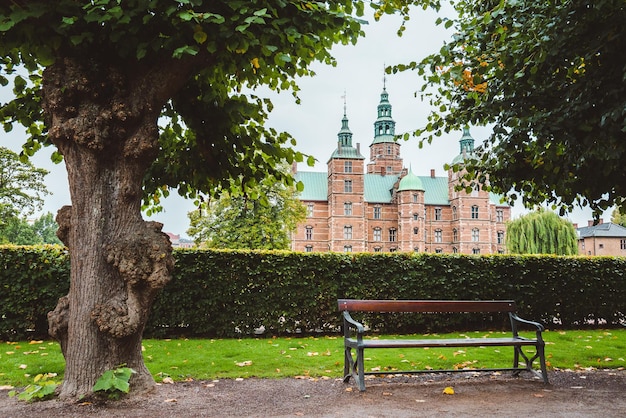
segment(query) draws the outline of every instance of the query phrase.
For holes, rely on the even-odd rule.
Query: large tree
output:
[[[244,192],[236,189],[224,193],[218,198],[203,202],[198,209],[189,213],[190,228],[187,232],[195,241],[197,245],[213,248],[244,249],[285,250],[290,249],[290,239],[298,224],[306,218],[306,208],[298,198],[298,190],[294,187],[268,179],[259,183],[254,195],[248,191]]]
[[[60,341],[66,365],[60,396],[67,399],[90,393],[97,378],[105,371],[124,364],[136,370],[131,381],[132,394],[152,389],[155,384],[141,356],[141,335],[154,297],[169,280],[173,265],[170,242],[157,222],[144,222],[141,215],[142,195],[158,198],[175,187],[182,196],[195,196],[196,192],[211,193],[231,185],[232,179],[245,188],[268,176],[293,184],[293,179],[276,169],[283,162],[303,161],[303,156],[289,148],[296,143],[289,135],[263,127],[271,102],[244,92],[261,85],[296,92],[295,77],[312,74],[308,66],[315,61],[334,63],[329,51],[333,44],[354,42],[362,33],[358,16],[363,14],[364,2],[350,0],[319,2],[292,0],[254,0],[250,1],[212,0],[14,0],[0,2],[0,84],[12,82],[15,99],[0,108],[0,120],[8,130],[17,122],[25,126],[29,135],[23,155],[30,155],[42,145],[53,144],[66,165],[72,205],[58,211],[59,237],[70,250],[71,288],[49,315],[49,332]]]
[[[576,255],[578,252],[576,231],[572,223],[567,220],[560,217],[554,212],[547,210],[538,210],[522,216],[507,223],[506,238],[507,251],[514,254],[544,254],[567,255]]]
[[[495,191],[507,193],[512,201],[521,195],[527,207],[549,201],[563,211],[579,204],[589,204],[597,214],[614,204],[621,204],[626,194],[626,56],[626,2],[622,0],[558,0],[554,1],[508,0],[460,0],[453,3],[459,18],[440,19],[440,23],[454,29],[453,38],[436,53],[419,62],[399,65],[396,70],[417,69],[425,79],[423,91],[435,108],[427,125],[416,132],[430,142],[433,137],[468,124],[493,126],[493,134],[476,150],[481,157],[467,166],[469,177],[488,178]]]

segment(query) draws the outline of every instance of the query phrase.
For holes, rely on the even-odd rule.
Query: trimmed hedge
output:
[[[224,337],[251,335],[262,326],[270,334],[302,332],[337,332],[340,322],[336,298],[379,299],[464,299],[470,300],[513,299],[518,303],[520,316],[542,322],[550,328],[587,326],[599,323],[608,326],[626,322],[626,257],[577,257],[493,255],[487,256],[447,255],[420,253],[385,253],[367,254],[177,250],[174,277],[155,302],[145,333],[157,337],[174,335]],[[0,247],[0,339],[15,339],[46,335],[46,314],[68,290],[69,258],[61,247]],[[368,326],[386,332],[415,332],[481,329],[507,327],[506,318],[488,315],[371,315],[365,316]]]

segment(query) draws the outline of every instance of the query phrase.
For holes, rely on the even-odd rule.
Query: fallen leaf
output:
[[[307,356],[317,356],[320,354],[317,352],[309,352],[308,351]]]
[[[383,396],[391,396],[394,395],[390,392],[383,392]]]
[[[173,403],[177,402],[177,399],[171,398],[173,399],[167,399],[163,402]]]
[[[204,385],[204,387],[209,388],[215,387],[215,384],[212,383]]]
[[[454,395],[454,389],[451,387],[447,387],[443,389],[443,394],[450,395]]]
[[[26,364],[22,364],[18,367],[21,369],[26,369],[27,367],[27,365]]]
[[[87,406],[92,405],[92,402],[83,402],[78,404],[80,406]]]
[[[170,377],[166,377],[162,379],[162,383],[169,384],[173,384],[174,382],[172,378]]]
[[[14,387],[10,385],[2,385],[4,386],[0,386],[0,390],[10,390],[14,389]]]
[[[252,361],[248,360],[249,361],[237,362],[236,364],[237,366],[242,367],[250,366],[252,365]]]
[[[354,390],[350,387],[349,387],[344,390],[347,392],[351,392]]]
[[[423,399],[417,399],[416,402],[420,403],[424,403],[427,401]]]
[[[32,345],[37,344],[41,344],[44,342],[40,340],[39,341],[33,340],[28,343]]]
[[[243,378],[236,378],[235,381],[242,381],[245,379]]]
[[[545,396],[542,394],[534,393],[536,394],[533,394],[534,397],[538,398],[542,398]]]

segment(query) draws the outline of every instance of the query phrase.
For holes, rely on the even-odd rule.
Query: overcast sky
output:
[[[384,76],[383,66],[416,61],[437,50],[451,34],[442,27],[434,25],[437,16],[433,11],[415,10],[402,37],[398,37],[396,33],[401,21],[397,17],[385,16],[378,22],[371,21],[365,28],[366,37],[361,39],[356,46],[337,46],[332,51],[338,62],[336,67],[314,65],[317,76],[299,80],[301,105],[296,104],[290,92],[266,93],[275,105],[268,124],[280,131],[287,131],[298,140],[296,149],[317,158],[317,165],[312,168],[300,163],[298,169],[302,171],[325,171],[328,159],[337,146],[337,134],[341,127],[345,97],[350,128],[353,133],[353,145],[361,143],[361,152],[367,159],[374,132],[373,124],[377,116],[377,107],[383,87],[383,78],[386,77],[386,87],[392,107],[392,116],[396,123],[396,134],[411,131],[424,125],[430,108],[427,102],[422,102],[417,92],[421,86],[421,80],[416,73],[409,72]],[[451,161],[459,152],[460,132],[454,132],[418,149],[418,137],[402,143],[401,153],[406,167],[411,167],[415,175],[429,175],[432,168],[438,176],[446,175],[443,165]],[[43,212],[55,213],[62,205],[71,204],[64,165],[55,165],[49,162],[50,149],[38,153],[33,160],[34,164],[50,170],[45,183],[53,195],[47,198]],[[190,201],[184,201],[174,193],[164,202],[165,212],[154,215],[151,219],[164,223],[164,231],[186,236],[188,225],[187,213],[194,208]],[[0,129],[0,145],[19,152],[24,136],[18,126],[9,135]],[[591,217],[590,210],[577,210],[568,218],[583,227]],[[489,133],[485,128],[470,127],[477,146]],[[10,87],[0,87],[0,101],[4,102],[10,98]],[[525,213],[523,207],[513,207],[513,216]],[[610,221],[610,211],[604,214],[605,221]]]

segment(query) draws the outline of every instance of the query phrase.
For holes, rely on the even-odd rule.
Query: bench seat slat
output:
[[[455,300],[366,300],[338,299],[338,305],[339,311],[348,311],[352,312],[356,311],[367,312],[411,312],[434,313],[453,313],[476,312],[516,312],[516,305],[514,301],[510,300],[477,301],[465,300],[461,301]]]
[[[536,345],[536,341],[523,338],[488,338],[434,339],[424,339],[418,340],[406,339],[386,340],[364,339],[359,346],[357,339],[351,338],[346,339],[346,345],[355,348],[359,347],[368,348],[392,348],[415,347],[469,347],[473,346],[477,347],[484,346],[520,346],[525,345],[532,346]]]

